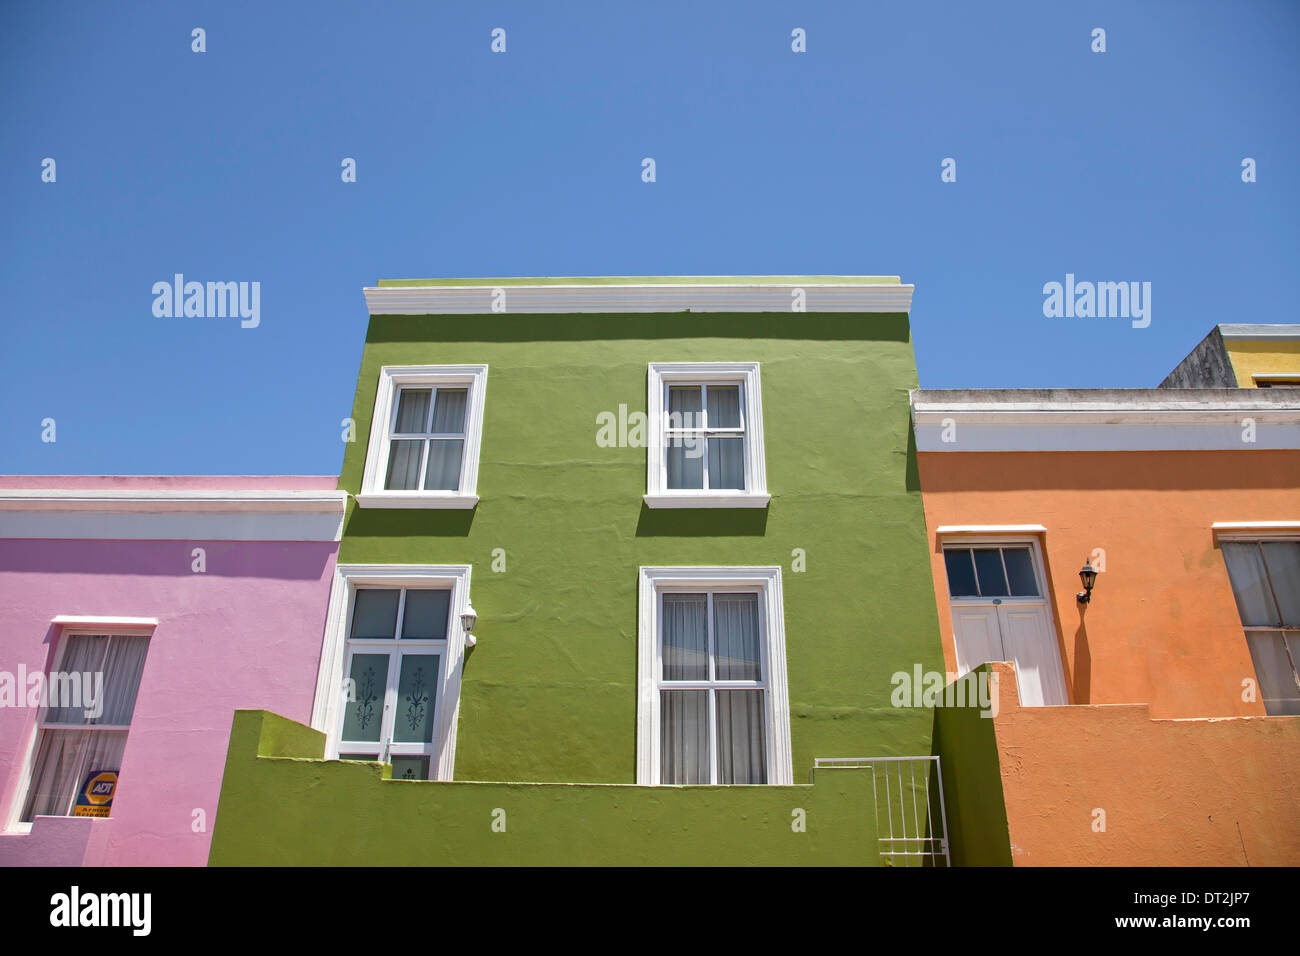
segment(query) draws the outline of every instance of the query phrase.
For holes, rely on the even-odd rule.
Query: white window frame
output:
[[[767,492],[759,363],[753,362],[675,362],[649,364],[647,402],[647,490],[643,500],[649,508],[760,508],[768,506],[771,495]],[[741,390],[741,412],[744,429],[745,489],[668,489],[666,473],[667,463],[665,434],[667,425],[666,410],[669,385],[707,385],[712,384],[740,385]]]
[[[338,759],[344,704],[344,673],[355,592],[361,587],[450,589],[449,617],[434,736],[436,743],[430,762],[430,780],[453,780],[459,711],[461,678],[465,653],[465,636],[460,617],[470,602],[471,565],[338,565],[332,589],[311,722],[312,727],[326,735],[325,759]]]
[[[149,638],[151,651],[158,619],[150,618],[99,616],[69,616],[59,615],[50,622],[58,631],[49,668],[44,671],[47,682],[51,671],[59,671],[70,638],[75,635],[108,636],[141,636]],[[25,754],[5,821],[4,832],[10,834],[26,834],[31,832],[34,821],[24,822],[21,817],[31,787],[36,755],[43,729],[88,729],[83,726],[50,725],[45,722],[46,708],[42,707],[30,727],[26,747],[21,751]],[[127,732],[129,745],[131,724],[123,725],[95,725],[95,729],[104,732]],[[77,819],[66,815],[60,815],[59,819]],[[18,688],[17,692],[25,695],[26,688]],[[140,688],[135,702],[138,708]],[[146,653],[146,668],[150,656]]]
[[[1211,526],[1220,546],[1224,542],[1260,545],[1269,542],[1289,542],[1300,543],[1300,522],[1277,521],[1273,522],[1216,522]],[[1221,554],[1225,575],[1229,580],[1229,589],[1233,596],[1233,606],[1238,614],[1239,625],[1244,636],[1253,633],[1276,633],[1281,635],[1298,630],[1289,626],[1247,625],[1240,617],[1241,612],[1236,603],[1236,596],[1232,589],[1226,557]],[[1300,675],[1300,660],[1294,660],[1284,641],[1284,652],[1291,663],[1293,672]],[[1247,650],[1254,668],[1254,659],[1248,645]],[[1275,588],[1269,579],[1270,590]],[[1272,597],[1276,603],[1276,591]],[[1261,695],[1260,704],[1264,703]]]
[[[447,365],[442,366],[383,366],[380,372],[361,488],[355,496],[358,506],[369,508],[472,509],[480,501],[476,494],[488,365]],[[391,490],[384,488],[400,389],[408,387],[467,388],[465,433],[460,485],[457,490]]]
[[[978,534],[945,536],[941,528],[938,534],[941,551],[986,548],[1029,548],[1039,596],[969,596],[956,597],[951,595],[950,584],[947,578],[946,553],[944,557],[945,565],[944,592],[951,605],[985,605],[996,601],[1003,605],[1030,604],[1044,604],[1047,609],[1049,622],[1055,634],[1056,624],[1052,609],[1052,603],[1047,584],[1045,556],[1038,538],[1032,535],[1006,534]]]
[[[759,592],[762,615],[760,623],[766,728],[768,785],[793,785],[793,775],[781,567],[641,567],[639,571],[637,754],[637,785],[660,785],[661,733],[660,698],[662,667],[662,624],[660,612],[660,595],[665,592],[708,591]],[[712,733],[710,747],[716,747],[716,731]]]

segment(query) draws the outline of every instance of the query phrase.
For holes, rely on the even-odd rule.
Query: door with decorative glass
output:
[[[959,676],[989,661],[1011,661],[1016,665],[1017,683],[1022,706],[1068,705],[1062,662],[1047,600],[1046,583],[1032,542],[998,542],[945,545],[944,551]]]
[[[344,675],[346,683],[338,746],[338,758],[392,763],[394,779],[432,779],[436,771],[451,593],[450,589],[360,587],[353,592]]]

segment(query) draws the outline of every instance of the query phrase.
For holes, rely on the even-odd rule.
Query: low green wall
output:
[[[818,771],[814,785],[734,787],[644,787],[615,784],[423,782],[387,780],[390,768],[379,764],[323,760],[324,735],[267,711],[236,711],[208,863],[216,865],[880,865],[870,774],[852,770]]]
[[[983,716],[977,706],[938,706],[934,708],[933,740],[934,752],[940,757],[952,866],[1012,866],[1009,831],[1004,801],[993,718]],[[988,675],[985,680],[991,679],[991,666],[985,663],[959,680],[960,689],[948,694],[949,698],[964,701],[977,700],[976,683],[980,674]]]

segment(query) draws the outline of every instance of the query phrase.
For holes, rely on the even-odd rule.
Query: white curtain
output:
[[[718,730],[718,784],[761,784],[766,782],[763,692],[759,690],[729,691],[718,690],[716,703]]]
[[[708,680],[707,619],[707,594],[663,594],[663,680]]]
[[[661,694],[662,731],[661,736],[661,781],[665,784],[696,784],[709,783],[708,713],[708,690],[663,690]]]
[[[390,457],[385,485],[387,490],[413,490],[417,488],[421,458],[425,442],[421,440],[395,440],[390,443]]]
[[[121,636],[73,635],[68,638],[58,673],[71,676],[82,687],[81,701],[51,700],[44,719],[45,723],[72,723],[124,725],[131,721],[148,647],[148,638],[141,636]],[[90,698],[98,687],[103,696],[102,714],[87,717],[86,711],[99,709]],[[60,681],[51,686],[67,685],[68,681]]]
[[[107,732],[56,730],[41,730],[31,783],[21,820],[30,823],[36,815],[70,815],[73,799],[93,771],[119,771],[127,737],[127,732]]]
[[[431,393],[429,389],[401,389],[399,397],[399,403],[395,429],[395,433],[410,434],[424,434],[427,420]]]
[[[468,389],[439,389],[437,393],[431,432],[436,434],[463,433]]]
[[[758,620],[758,596],[752,593],[732,594],[719,593],[714,595],[714,622],[716,653],[716,680],[761,680]]]
[[[744,464],[744,443],[742,438],[708,438],[708,465],[710,489],[745,489]]]
[[[738,386],[709,386],[707,391],[708,401],[708,425],[709,429],[724,428],[740,428],[740,402]]]
[[[429,442],[428,459],[424,484],[425,490],[449,490],[454,491],[459,489],[462,456],[464,443],[462,439],[448,440],[435,439]]]

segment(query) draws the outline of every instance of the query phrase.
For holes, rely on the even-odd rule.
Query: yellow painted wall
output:
[[[1225,339],[1225,347],[1240,387],[1255,387],[1253,375],[1291,375],[1300,376],[1300,339]]]

